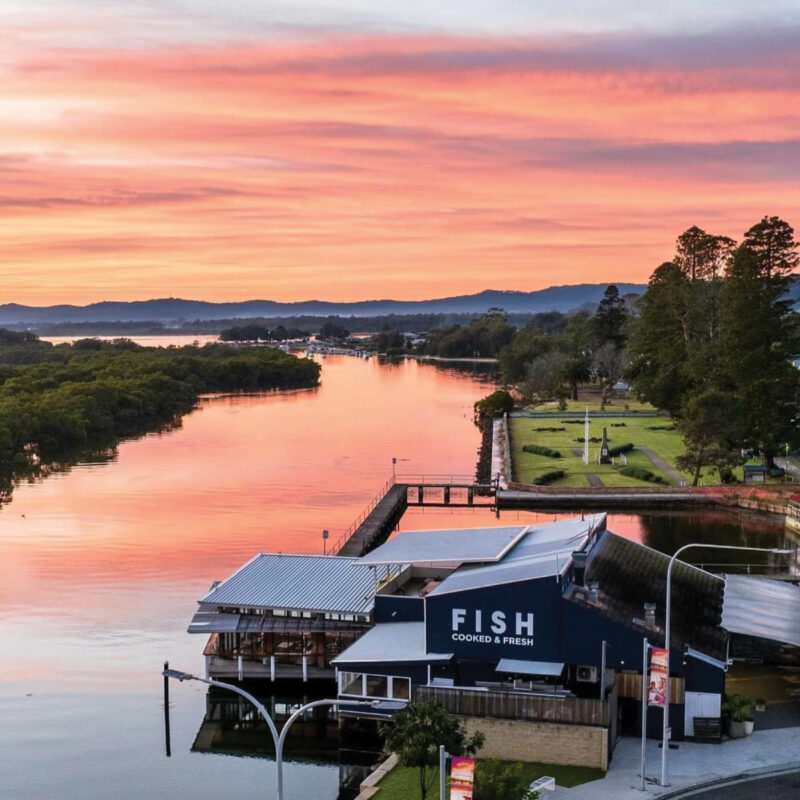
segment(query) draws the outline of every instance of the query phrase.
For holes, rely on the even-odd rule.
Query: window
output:
[[[410,700],[410,679],[402,677],[392,677],[392,692],[391,696],[393,699],[404,700]]]
[[[340,675],[340,694],[346,695],[364,696],[363,678],[363,674],[359,673],[342,672]]]
[[[366,693],[368,697],[381,698],[389,698],[389,678],[385,676],[371,675],[366,675],[367,689]]]

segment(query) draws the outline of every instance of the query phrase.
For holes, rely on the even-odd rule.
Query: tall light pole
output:
[[[679,548],[673,555],[670,560],[667,571],[666,586],[665,648],[667,655],[667,675],[665,695],[665,703],[663,711],[662,736],[662,751],[661,786],[668,786],[667,777],[668,728],[670,693],[670,680],[669,676],[670,658],[671,606],[671,578],[673,566],[678,556],[686,550],[695,547],[730,550],[764,552],[779,554],[791,554],[791,550],[772,548],[763,548],[712,544],[696,542],[687,544]]]
[[[163,673],[165,680],[171,678],[181,681],[192,680],[231,691],[244,697],[254,705],[266,722],[274,743],[276,751],[277,785],[277,800],[283,800],[283,747],[290,727],[297,718],[308,709],[320,706],[338,706],[340,701],[336,700],[320,700],[311,702],[302,706],[293,713],[287,720],[279,734],[274,722],[261,702],[248,692],[235,685],[211,679],[204,678],[188,673],[168,668],[166,661]],[[380,701],[354,701],[347,701],[347,705],[368,705],[374,707],[380,705]]]

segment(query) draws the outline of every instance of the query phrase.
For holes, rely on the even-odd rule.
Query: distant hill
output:
[[[455,313],[478,314],[493,308],[501,308],[510,313],[537,313],[551,311],[569,312],[587,306],[593,307],[599,302],[608,283],[558,286],[530,292],[486,290],[477,294],[418,301],[404,301],[388,299],[341,303],[312,300],[292,303],[258,300],[230,303],[218,303],[170,298],[131,302],[100,302],[84,306],[66,305],[39,307],[11,304],[0,305],[0,325],[35,325],[70,322],[118,322],[204,320],[308,315],[325,316],[332,315],[366,317],[390,314],[442,314]],[[646,288],[645,284],[618,283],[620,294],[642,294]]]

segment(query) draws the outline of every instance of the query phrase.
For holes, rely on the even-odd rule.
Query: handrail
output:
[[[379,492],[373,498],[365,509],[361,514],[336,541],[334,545],[331,549],[331,554],[338,554],[358,528],[389,492],[396,482],[394,476],[387,481]]]

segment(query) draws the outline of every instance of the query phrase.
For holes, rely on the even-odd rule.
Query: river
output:
[[[165,659],[175,668],[202,673],[202,639],[184,632],[198,601],[214,579],[222,579],[259,551],[322,553],[321,531],[343,532],[391,474],[393,457],[399,473],[470,474],[474,469],[480,434],[472,422],[472,404],[492,388],[491,380],[477,373],[407,360],[395,364],[344,356],[324,359],[321,385],[313,390],[205,398],[177,429],[121,443],[111,461],[81,464],[39,482],[20,485],[0,514],[0,796],[5,800],[122,800],[183,798],[215,800],[228,794],[243,800],[271,797],[275,764],[265,759],[202,754],[191,750],[205,711],[205,689],[198,684],[174,684],[172,691],[172,758],[165,758],[160,668]],[[746,516],[691,517],[671,516],[613,516],[611,529],[668,551],[691,538],[772,544],[783,533],[779,525]],[[286,797],[334,800],[338,794],[339,766],[295,760],[286,770]],[[489,525],[498,523],[489,511],[409,511],[401,523],[404,529]],[[551,519],[551,515],[507,512],[500,521]]]

